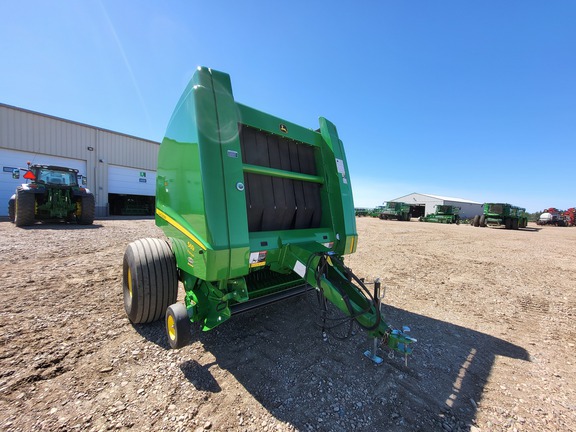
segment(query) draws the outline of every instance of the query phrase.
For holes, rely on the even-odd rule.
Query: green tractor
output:
[[[473,218],[472,225],[476,227],[499,227],[503,226],[507,229],[512,229],[516,230],[520,228],[526,228],[528,221],[525,209],[505,203],[485,203],[483,209],[483,215],[477,215]]]
[[[28,182],[17,187],[16,192],[10,199],[8,207],[9,219],[19,227],[31,225],[38,221],[47,221],[62,220],[87,225],[92,224],[95,216],[95,202],[94,195],[78,181],[79,177],[77,169],[48,165],[36,164],[28,165],[23,176]],[[13,171],[13,178],[20,178],[20,168]]]
[[[228,321],[233,315],[305,293],[317,294],[321,312],[330,302],[374,337],[382,339],[385,346],[405,354],[411,353],[413,339],[388,325],[381,316],[378,297],[343,262],[343,256],[355,252],[358,239],[350,178],[343,145],[333,124],[321,117],[319,129],[315,131],[237,103],[234,99],[229,74],[202,67],[197,70],[176,107],[159,150],[156,192],[156,223],[163,231],[168,240],[149,238],[137,240],[128,245],[123,259],[123,292],[125,309],[131,323],[149,323],[164,317],[169,344],[173,348],[183,347],[190,342],[191,323],[198,323],[204,332]],[[184,304],[176,302],[179,281],[184,285]]]
[[[402,202],[386,202],[381,211],[378,218],[385,220],[394,219],[401,221],[409,221],[412,216],[410,212],[410,205]]]
[[[427,222],[443,223],[452,224],[460,224],[460,219],[459,212],[461,208],[456,206],[448,205],[437,205],[434,213],[419,218],[420,221]]]

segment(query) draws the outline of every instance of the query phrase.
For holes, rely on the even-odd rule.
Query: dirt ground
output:
[[[169,350],[162,323],[132,326],[124,315],[121,283],[122,259],[126,244],[141,237],[162,237],[153,220],[97,220],[93,226],[39,224],[23,230],[6,221],[0,222],[1,330],[0,361],[0,429],[6,431],[85,430],[350,431],[576,431],[576,228],[530,226],[517,231],[441,224],[358,218],[359,250],[346,263],[362,278],[381,277],[386,290],[384,311],[388,322],[396,326],[409,325],[417,342],[406,368],[403,357],[383,352],[384,362],[378,367],[362,354],[373,345],[364,332],[356,328],[348,339],[340,340],[330,333],[325,341],[317,325],[318,313],[304,296],[236,316],[212,332],[194,331],[192,344],[180,350]]]

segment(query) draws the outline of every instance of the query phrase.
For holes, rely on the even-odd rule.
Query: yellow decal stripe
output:
[[[351,242],[350,253],[353,253],[354,249],[355,238],[353,235],[351,238]]]
[[[173,219],[165,213],[159,209],[155,209],[158,216],[180,231],[201,248],[204,250],[207,250],[207,247],[195,236],[187,230],[180,224]]]

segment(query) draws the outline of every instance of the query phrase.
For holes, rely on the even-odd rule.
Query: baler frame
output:
[[[164,308],[170,346],[178,348],[188,344],[190,322],[198,322],[204,330],[210,330],[228,320],[232,315],[314,289],[375,337],[385,339],[388,346],[404,354],[410,353],[413,340],[400,331],[394,330],[381,319],[378,301],[366,295],[366,286],[344,265],[342,257],[356,251],[357,239],[352,192],[343,145],[333,124],[321,117],[319,130],[311,130],[235,102],[229,75],[206,68],[199,68],[177,105],[160,148],[157,173],[156,222],[169,240],[145,239],[130,243],[124,257],[124,301],[127,314],[133,323],[150,322],[159,319]],[[184,284],[185,305],[175,303],[178,280]]]

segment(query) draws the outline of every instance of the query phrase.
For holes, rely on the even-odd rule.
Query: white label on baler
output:
[[[263,266],[267,263],[266,262],[267,251],[260,251],[258,252],[254,252],[250,253],[249,262],[249,266],[252,267],[258,267]]]
[[[294,266],[294,272],[296,272],[300,277],[304,278],[306,273],[306,268],[304,264],[297,260]]]
[[[345,176],[346,174],[344,165],[344,161],[341,159],[335,158],[338,173],[342,174],[342,176]]]

